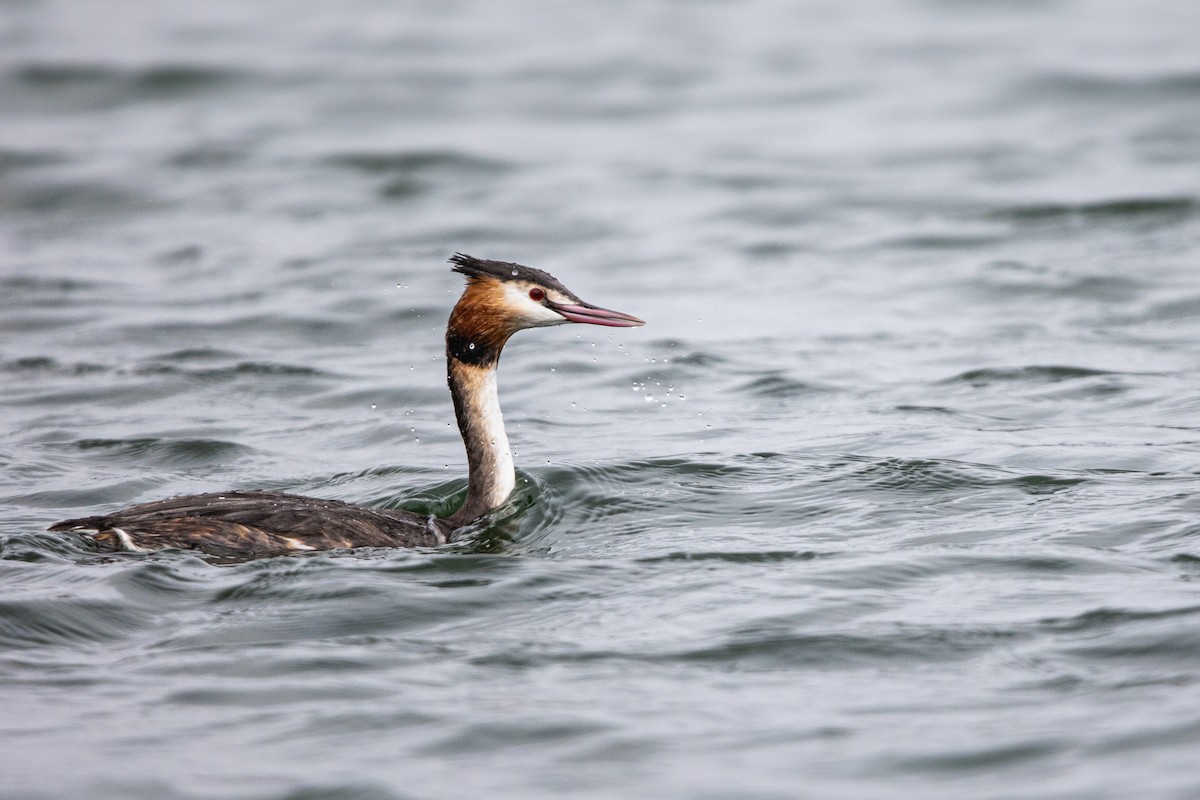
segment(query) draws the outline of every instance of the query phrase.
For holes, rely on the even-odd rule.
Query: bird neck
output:
[[[447,520],[455,527],[465,525],[504,503],[515,487],[515,472],[514,463],[499,404],[496,377],[498,356],[470,363],[455,356],[455,333],[451,330],[447,335],[448,351],[448,380],[458,424],[465,446],[468,464],[468,488],[465,503]]]

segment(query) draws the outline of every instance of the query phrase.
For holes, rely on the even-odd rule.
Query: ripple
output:
[[[209,587],[209,575],[202,560],[185,555],[181,558],[169,557],[163,560],[144,561],[114,574],[108,583],[129,601],[141,607],[162,608],[164,604],[172,604],[191,601],[206,594]]]
[[[736,387],[736,391],[759,397],[790,397],[830,391],[829,387],[821,386],[813,383],[798,380],[781,375],[763,375]]]
[[[236,352],[209,346],[200,347],[188,347],[163,353],[159,355],[153,356],[152,360],[162,362],[171,362],[190,363],[199,361],[232,360],[237,358]]]
[[[125,603],[55,598],[29,598],[18,600],[0,600],[0,647],[23,648],[53,646],[75,647],[81,644],[107,642],[126,638],[133,632],[144,629],[153,616]]]
[[[1005,237],[998,233],[981,233],[964,232],[960,233],[930,233],[890,238],[879,242],[885,246],[916,250],[945,250],[980,249],[1002,242]]]
[[[670,363],[681,366],[708,368],[712,368],[728,364],[729,360],[721,355],[711,352],[695,350],[672,358]],[[672,340],[664,340],[654,343],[661,349],[668,349],[683,346],[683,343]]]
[[[37,180],[25,179],[10,183],[0,195],[0,211],[14,214],[43,215],[76,215],[85,214],[98,217],[117,217],[154,208],[160,208],[165,204],[125,187],[99,181],[59,180],[53,179]]]
[[[733,636],[718,644],[674,652],[664,657],[680,662],[701,663],[741,670],[752,670],[809,667],[868,668],[902,662],[922,663],[970,658],[995,647],[997,643],[1024,639],[1026,635],[999,629],[954,629],[901,626],[901,630],[877,630],[870,633],[773,633],[756,630]]]
[[[611,729],[612,725],[593,720],[516,717],[507,721],[482,723],[469,726],[449,737],[433,742],[420,750],[427,755],[436,756],[486,749],[504,748],[504,743],[511,743],[509,747],[522,748],[534,746],[549,747],[562,747],[574,740],[584,738],[589,739]]]
[[[7,533],[0,536],[0,560],[4,561],[34,563],[78,563],[94,554],[82,536],[39,533]],[[46,521],[40,521],[36,525],[32,524],[27,527],[44,527]],[[22,498],[11,498],[16,501]]]
[[[1200,200],[1190,196],[1170,196],[1166,197],[1134,197],[1075,203],[1038,203],[1014,205],[994,211],[989,215],[993,218],[1025,223],[1048,223],[1055,224],[1075,220],[1086,223],[1098,223],[1128,221],[1135,222],[1153,222],[1161,224],[1173,224],[1194,218],[1200,210]]]
[[[30,356],[10,360],[0,361],[0,371],[16,373],[34,373],[75,376],[88,375],[109,371],[109,366],[86,362],[64,363],[55,358],[44,356]]]
[[[968,749],[959,749],[934,755],[909,758],[898,761],[895,766],[904,769],[930,770],[939,773],[965,772],[970,773],[1053,758],[1068,748],[1063,742],[1051,740],[1025,741],[1000,744],[988,747]]]
[[[1049,73],[1022,82],[1014,89],[1016,97],[1038,96],[1068,102],[1091,101],[1136,100],[1160,102],[1169,98],[1180,100],[1193,99],[1200,94],[1200,72],[1181,71],[1147,75],[1104,75],[1092,73],[1070,72]]]
[[[178,468],[230,463],[256,452],[253,448],[231,441],[201,438],[173,438],[140,437],[125,439],[88,438],[74,441],[69,446],[85,454],[91,459],[120,464],[137,464],[143,467]]]
[[[1089,632],[1109,630],[1133,623],[1149,620],[1167,620],[1179,617],[1192,617],[1200,615],[1200,606],[1189,606],[1157,610],[1141,610],[1104,608],[1091,610],[1072,617],[1064,618],[1049,618],[1042,620],[1041,624],[1055,631],[1072,632]]]
[[[335,153],[325,157],[322,163],[379,179],[378,196],[389,201],[408,200],[425,193],[439,183],[466,180],[476,180],[507,171],[511,167],[507,163],[461,151],[449,150],[412,150],[408,151],[366,151]]]
[[[944,381],[941,383],[966,383],[976,387],[983,387],[995,384],[1013,383],[1046,384],[1112,375],[1116,374],[1109,371],[1082,367],[1053,365],[1031,365],[1031,366],[1011,368],[985,368],[966,371]]]
[[[505,162],[478,156],[466,152],[450,150],[414,150],[410,151],[366,151],[335,153],[325,157],[325,164],[350,169],[367,174],[385,176],[397,173],[418,173],[428,171],[448,171],[487,174],[507,169],[509,165]]]
[[[406,4],[402,20],[381,0],[281,14],[277,5],[217,0],[182,16],[162,4],[1,2],[0,101],[0,405],[8,437],[0,447],[0,740],[6,747],[5,790],[14,796],[376,800],[420,796],[585,797],[1189,796],[1197,780],[1200,547],[1197,451],[1198,236],[1195,13],[1185,2],[1090,5],[1039,0],[873,4],[869,21],[848,4],[694,3],[681,15],[648,4],[546,4]],[[502,400],[522,468],[512,503],[461,541],[434,551],[370,549],[213,565],[184,552],[104,556],[79,536],[40,533],[45,524],[135,501],[227,485],[268,486],[388,508],[446,511],[462,499],[465,484],[436,341],[424,338],[462,289],[444,255],[475,245],[482,255],[573,267],[562,277],[601,304],[656,309],[646,335],[590,345],[562,328],[516,343],[501,374]]]
[[[0,175],[4,175],[30,169],[63,163],[68,158],[66,154],[57,151],[35,150],[23,150],[0,148]]]
[[[1007,296],[1023,303],[1031,297],[1042,297],[1053,300],[1068,299],[1088,299],[1109,303],[1126,303],[1139,297],[1148,287],[1147,281],[1133,276],[1098,273],[1084,273],[1061,269],[1052,269],[1010,260],[990,262],[978,277],[968,283],[967,287],[978,286],[989,300]]]
[[[1141,315],[1141,319],[1151,321],[1163,321],[1192,320],[1200,318],[1200,294],[1188,297],[1175,299],[1153,304]]]
[[[663,487],[674,484],[697,496],[706,495],[746,472],[746,468],[739,465],[682,458],[662,458],[611,464],[560,464],[541,471],[541,477],[555,502],[591,522],[660,506],[661,501],[656,495],[664,491]]]
[[[753,564],[776,563],[794,561],[808,561],[821,557],[821,554],[814,551],[767,551],[754,552],[737,551],[691,552],[674,552],[664,555],[638,559],[644,563],[654,563],[668,561],[712,561],[736,564]]]
[[[198,357],[194,359],[170,359],[178,363],[163,363],[157,360],[151,363],[138,366],[133,373],[141,375],[168,375],[177,374],[216,380],[232,380],[247,377],[251,378],[270,377],[335,377],[334,374],[308,366],[275,362],[243,361],[228,366],[200,368],[179,366],[179,363],[195,360],[202,360],[206,357]]]
[[[247,148],[231,145],[205,144],[182,148],[169,157],[168,163],[173,166],[185,169],[210,170],[234,165],[244,162],[248,156]]]
[[[853,473],[858,480],[864,480],[871,486],[891,490],[902,490],[923,493],[959,490],[965,488],[992,485],[996,479],[979,466],[939,460],[892,458],[870,461],[859,466]]]
[[[506,587],[500,579],[505,565],[493,564],[494,556],[442,555],[456,563],[439,560],[435,552],[360,549],[351,555],[327,552],[260,560],[234,565],[215,586],[210,585],[203,606],[210,610],[209,623],[168,633],[156,646],[168,649],[226,649],[231,646],[359,637],[411,636],[469,620],[483,608],[497,608],[522,601],[519,591]]]
[[[135,67],[123,67],[100,63],[61,61],[41,61],[18,64],[9,71],[10,80],[26,92],[23,103],[43,107],[47,106],[74,109],[104,108],[129,103],[189,96],[226,87],[247,77],[249,73],[218,66],[182,63],[164,63]]]
[[[23,275],[0,276],[0,289],[4,289],[4,295],[10,297],[14,294],[25,295],[62,295],[95,290],[108,284],[75,278],[53,277],[25,274]],[[28,302],[27,297],[22,297],[22,302]]]

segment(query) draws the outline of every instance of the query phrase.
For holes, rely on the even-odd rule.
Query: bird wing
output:
[[[301,551],[370,546],[434,546],[447,542],[444,524],[401,510],[371,509],[334,500],[263,491],[245,492],[235,491],[175,497],[134,506],[110,515],[65,520],[50,527],[52,531],[72,530],[89,532],[96,541],[115,550],[151,551],[167,548],[195,549],[216,555],[277,554]]]

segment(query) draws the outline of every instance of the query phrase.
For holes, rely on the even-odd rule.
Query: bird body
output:
[[[422,518],[408,511],[359,507],[340,501],[266,491],[231,491],[178,497],[141,504],[111,514],[63,521],[49,528],[53,531],[84,531],[106,551],[150,552],[164,548],[196,549],[215,556],[274,555],[292,552],[368,546],[391,547],[435,546],[447,542],[452,530],[445,520]]]
[[[496,373],[501,350],[516,330],[575,322],[620,327],[641,326],[641,319],[586,304],[548,273],[513,263],[483,260],[457,253],[451,260],[455,270],[467,276],[467,287],[451,313],[446,332],[447,378],[468,461],[468,488],[464,504],[448,518],[425,517],[405,510],[368,508],[337,501],[269,491],[234,491],[185,496],[141,504],[110,514],[66,520],[52,525],[49,530],[86,532],[104,550],[150,552],[166,548],[192,549],[219,556],[260,556],[337,548],[438,546],[452,540],[456,532],[504,503],[515,486],[515,467],[498,400]]]

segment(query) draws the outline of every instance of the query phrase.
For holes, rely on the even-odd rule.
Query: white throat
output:
[[[485,513],[502,505],[516,486],[514,462],[499,403],[495,367],[469,366],[452,360],[449,369],[449,381],[455,401],[455,408],[467,453],[469,474],[467,498],[462,507],[449,520],[456,525],[464,525]]]
[[[483,446],[488,452],[493,480],[489,481],[489,508],[497,507],[507,500],[515,486],[515,466],[498,399],[497,372],[494,368],[483,370],[484,378],[473,399],[477,406],[475,412],[480,425],[479,434]]]

